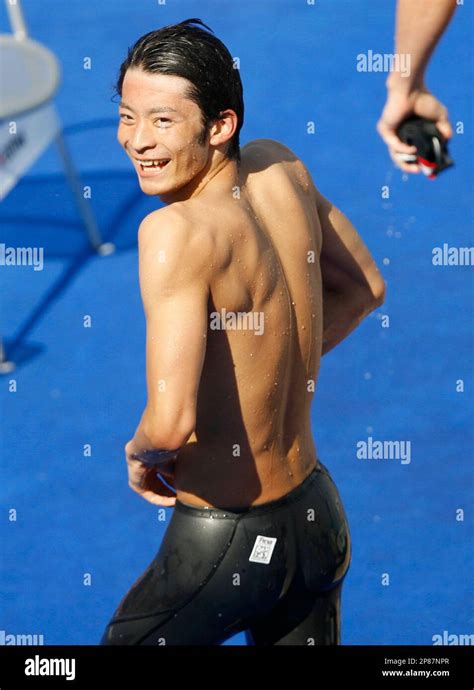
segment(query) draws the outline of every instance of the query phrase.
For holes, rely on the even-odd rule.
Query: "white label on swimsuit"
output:
[[[249,559],[251,561],[265,564],[269,564],[272,556],[273,550],[277,540],[276,538],[266,537],[258,534]]]

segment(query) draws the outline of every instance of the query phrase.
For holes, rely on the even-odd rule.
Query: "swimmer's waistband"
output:
[[[307,490],[309,486],[321,472],[329,474],[328,469],[319,459],[317,464],[303,482],[288,493],[277,499],[261,504],[245,507],[213,508],[202,507],[186,503],[177,499],[174,508],[181,512],[185,512],[195,516],[211,518],[234,518],[244,516],[253,517],[282,507],[296,500]]]

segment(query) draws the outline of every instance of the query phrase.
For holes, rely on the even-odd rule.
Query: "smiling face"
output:
[[[117,134],[118,140],[132,161],[137,173],[141,189],[146,194],[159,196],[165,201],[173,199],[173,193],[185,187],[201,173],[209,162],[210,150],[209,141],[205,141],[200,107],[184,95],[189,82],[184,78],[172,75],[147,73],[140,69],[132,68],[127,70],[123,83],[119,111],[120,121]]]

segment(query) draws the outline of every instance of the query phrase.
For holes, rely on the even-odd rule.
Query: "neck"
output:
[[[167,205],[179,201],[183,201],[200,195],[205,188],[217,188],[218,185],[230,189],[239,183],[238,165],[236,161],[222,156],[217,162],[213,161],[213,157],[210,158],[203,169],[187,184],[176,191],[160,195],[160,199]]]

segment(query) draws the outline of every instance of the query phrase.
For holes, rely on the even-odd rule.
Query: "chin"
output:
[[[145,180],[139,177],[139,184],[142,191],[146,194],[151,195],[155,195],[159,194],[164,193],[168,190],[166,186],[156,180]]]

